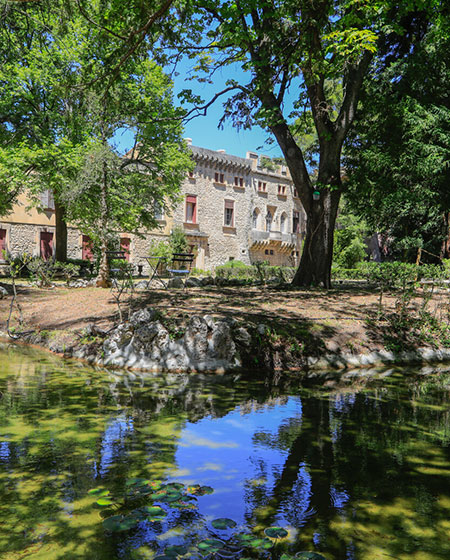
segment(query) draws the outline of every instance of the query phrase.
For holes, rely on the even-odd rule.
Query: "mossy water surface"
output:
[[[237,376],[206,376],[124,373],[91,368],[30,349],[0,345],[0,558],[8,560],[31,559],[151,559],[167,550],[178,550],[178,558],[216,558],[214,549],[197,546],[213,538],[228,542],[235,534],[254,534],[262,543],[268,527],[282,527],[289,535],[275,540],[272,548],[249,551],[250,558],[274,558],[312,550],[329,560],[354,560],[399,559],[434,560],[450,558],[450,373],[444,368],[423,371],[397,368],[372,377],[362,375],[342,383],[302,387],[297,377],[287,377],[281,382]],[[196,508],[175,511],[169,504],[162,504],[168,515],[153,521],[146,519],[116,533],[103,524],[106,513],[92,489],[101,488],[107,492],[102,503],[109,504],[109,496],[122,499],[133,476],[164,484],[176,481],[192,489],[196,483],[215,490],[192,498]]]

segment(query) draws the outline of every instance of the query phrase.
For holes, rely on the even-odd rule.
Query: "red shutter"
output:
[[[40,237],[40,255],[44,260],[48,260],[52,258],[53,252],[53,233],[47,232],[41,232]]]
[[[192,195],[188,195],[186,198],[186,205],[192,204],[192,223],[197,223],[197,197]],[[187,214],[186,212],[186,216],[187,218]]]
[[[86,235],[82,235],[82,260],[87,260],[92,262],[94,258],[93,253],[93,245],[92,241],[90,237]]]
[[[2,260],[5,258],[4,251],[6,251],[6,230],[4,229],[0,229],[0,260]]]
[[[128,262],[130,258],[130,246],[131,240],[128,238],[121,238],[120,241],[120,250],[125,252],[125,257]]]

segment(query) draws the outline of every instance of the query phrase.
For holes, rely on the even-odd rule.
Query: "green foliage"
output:
[[[333,252],[334,262],[339,266],[346,269],[354,269],[358,263],[364,260],[367,256],[367,252],[365,240],[367,236],[367,230],[364,222],[348,211],[344,208],[340,215],[339,213],[337,227],[334,238],[334,247]]]
[[[169,241],[169,246],[172,253],[187,253],[188,249],[188,244],[186,234],[182,228],[177,226],[172,229],[170,234]]]
[[[450,210],[450,193],[448,187],[450,176],[450,111],[442,84],[448,83],[450,76],[450,38],[447,31],[435,23],[409,57],[388,66],[383,73],[374,68],[377,78],[366,83],[354,130],[345,147],[345,165],[349,179],[347,198],[354,212],[365,219],[372,230],[387,233],[392,256],[406,260],[414,260],[419,246],[438,256],[443,242],[448,236],[448,226],[443,218]]]
[[[63,263],[56,261],[46,261],[39,257],[34,257],[27,261],[26,266],[29,273],[34,282],[41,287],[50,287],[54,279],[60,277],[64,278],[67,284],[75,277],[79,275],[79,266],[72,263]]]

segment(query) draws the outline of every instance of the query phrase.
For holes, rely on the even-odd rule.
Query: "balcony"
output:
[[[279,231],[261,231],[253,229],[252,228],[250,236],[251,246],[260,246],[260,247],[272,245],[291,246],[296,246],[299,239],[300,239],[299,235],[292,233],[282,233]]]

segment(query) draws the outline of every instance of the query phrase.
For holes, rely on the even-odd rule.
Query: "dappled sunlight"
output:
[[[450,460],[449,369],[419,375],[396,367],[376,375],[346,378],[330,387],[301,388],[293,376],[277,383],[243,376],[217,378],[208,376],[143,374],[93,369],[30,350],[2,346],[0,373],[0,554],[2,559],[75,560],[94,558],[101,560],[143,560],[173,544],[192,546],[211,535],[211,521],[230,517],[240,530],[263,538],[266,527],[283,527],[288,532],[274,558],[284,551],[316,550],[328,560],[393,559],[443,560],[449,558],[450,506]],[[168,516],[165,522],[136,521],[133,528],[112,534],[103,526],[104,518],[114,517],[114,507],[101,508],[90,490],[120,497],[132,477],[144,482],[179,483],[194,493],[198,485],[205,490]],[[255,557],[268,558],[265,551]]]

